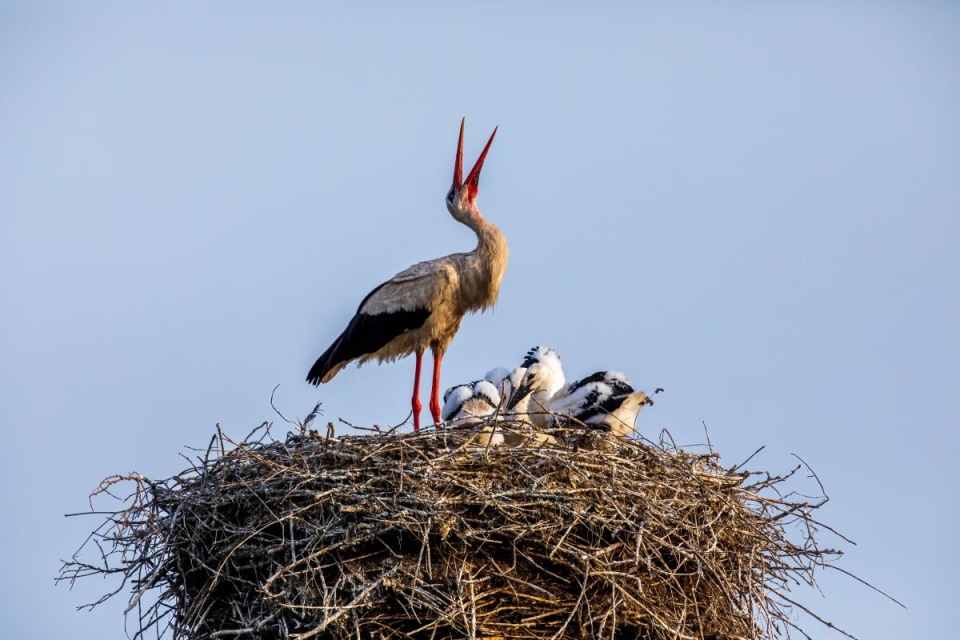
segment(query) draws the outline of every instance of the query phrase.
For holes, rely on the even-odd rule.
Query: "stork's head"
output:
[[[546,349],[543,353],[541,359],[535,362],[528,367],[516,390],[508,403],[508,409],[513,409],[527,396],[532,397],[528,407],[528,411],[543,411],[546,407],[547,401],[559,391],[565,383],[565,377],[560,359],[553,349]]]
[[[447,208],[455,218],[462,221],[466,214],[477,214],[476,203],[480,173],[487,154],[497,131],[496,127],[487,143],[467,177],[463,180],[462,173],[464,127],[465,118],[461,123],[452,184],[446,198]]]

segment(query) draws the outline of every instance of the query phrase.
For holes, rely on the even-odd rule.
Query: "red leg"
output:
[[[440,424],[441,420],[441,410],[439,398],[440,375],[442,355],[434,354],[434,366],[430,404],[430,410],[435,424]]]
[[[416,352],[415,380],[412,401],[412,410],[414,431],[419,431],[420,423],[420,414],[422,407],[419,397],[419,391],[422,363],[422,352]]]

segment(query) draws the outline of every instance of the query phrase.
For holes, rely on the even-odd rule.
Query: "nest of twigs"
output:
[[[71,581],[87,575],[120,574],[123,583],[112,595],[128,588],[139,635],[151,628],[177,638],[541,638],[750,639],[783,637],[798,629],[797,608],[830,625],[793,600],[789,587],[813,581],[814,568],[830,564],[840,552],[819,548],[814,512],[826,499],[811,499],[783,488],[797,469],[780,475],[723,468],[714,452],[687,453],[666,445],[610,437],[605,446],[480,446],[475,439],[483,425],[465,429],[333,437],[310,433],[274,440],[266,428],[235,444],[219,434],[188,470],[161,482],[134,475],[109,477],[95,493],[127,496],[127,503],[90,537],[100,547],[96,563],[75,557],[66,563],[60,579]]]

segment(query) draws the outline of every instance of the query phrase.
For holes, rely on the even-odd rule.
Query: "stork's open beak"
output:
[[[488,141],[473,167],[467,176],[466,180],[462,180],[463,139],[465,117],[461,122],[457,153],[456,156],[453,180],[453,186],[458,191],[466,185],[474,196],[476,194],[478,187],[480,173],[487,154],[499,127],[495,128]]]

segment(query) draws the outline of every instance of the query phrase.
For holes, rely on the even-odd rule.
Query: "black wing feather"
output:
[[[594,401],[581,412],[574,416],[582,422],[587,423],[591,420],[599,416],[605,416],[612,413],[618,409],[627,398],[629,394],[625,395],[617,395],[609,397],[601,402]],[[593,428],[606,431],[609,430],[609,426],[602,423],[598,424],[589,424]]]
[[[537,349],[536,345],[530,349],[525,356],[520,366],[522,368],[530,368],[534,364],[539,361],[534,355]]]
[[[367,314],[360,311],[367,300],[384,285],[380,285],[366,296],[359,306],[358,311],[341,335],[334,342],[317,360],[308,373],[307,381],[318,386],[326,374],[335,367],[359,357],[374,353],[396,337],[406,332],[423,326],[431,312],[427,309],[401,310],[373,315]]]
[[[606,371],[599,371],[587,377],[575,381],[568,384],[568,394],[571,395],[584,386],[591,383],[601,382],[605,379]]]
[[[598,389],[591,390],[588,394],[581,411],[575,413],[573,417],[585,423],[598,416],[604,416],[617,410],[634,390],[632,386],[616,378],[607,378],[607,372],[599,371],[586,378],[571,383],[571,391],[575,391],[588,383],[603,383],[609,385],[611,389],[611,395],[602,401],[598,401],[600,396]],[[609,428],[605,425],[592,425],[593,427],[605,430]]]

